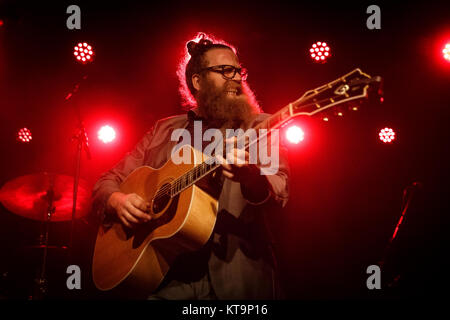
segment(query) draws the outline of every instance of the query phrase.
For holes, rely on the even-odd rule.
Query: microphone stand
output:
[[[84,123],[82,119],[80,110],[79,106],[75,102],[74,106],[77,118],[77,133],[72,137],[72,141],[77,141],[77,149],[75,161],[75,168],[73,192],[73,200],[72,215],[70,235],[69,248],[69,257],[73,257],[73,240],[74,236],[75,222],[77,202],[77,198],[78,188],[80,176],[81,158],[82,151],[83,147],[85,151],[89,160],[91,159],[91,152],[90,154],[88,139]],[[68,102],[79,89],[81,82],[75,85],[74,88],[64,99]],[[82,81],[87,79],[87,76],[83,76]]]

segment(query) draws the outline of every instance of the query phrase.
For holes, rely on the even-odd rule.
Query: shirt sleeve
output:
[[[117,164],[113,168],[101,175],[101,176],[94,186],[92,196],[92,204],[93,212],[100,221],[105,225],[109,225],[112,217],[107,211],[106,205],[107,201],[113,192],[121,191],[120,190],[119,186],[130,173],[135,169],[141,166],[145,165],[145,157],[146,151],[149,147],[154,136],[154,128],[152,128],[137,144],[134,149],[130,152]]]
[[[286,206],[289,196],[289,176],[290,172],[288,162],[284,148],[280,148],[280,161],[278,173],[274,175],[267,175],[266,177],[269,183],[269,191],[271,198],[282,207]]]
[[[290,171],[288,163],[287,155],[287,151],[285,147],[279,146],[279,164],[277,173],[270,175],[265,175],[267,182],[264,194],[259,195],[257,198],[263,200],[255,201],[254,195],[250,196],[251,192],[241,187],[242,194],[249,204],[257,206],[264,204],[269,201],[274,201],[278,206],[284,207],[288,201],[289,195],[289,179]]]

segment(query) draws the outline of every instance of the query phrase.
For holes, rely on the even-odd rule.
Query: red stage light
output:
[[[77,60],[84,64],[85,63],[93,61],[94,51],[92,50],[92,46],[88,45],[85,41],[85,43],[78,43],[78,45],[74,47],[74,53],[73,53]]]
[[[388,143],[392,142],[395,138],[395,132],[392,130],[394,129],[388,128],[387,127],[381,130],[380,129],[379,136],[380,140],[384,142],[384,143]]]
[[[115,131],[111,126],[107,125],[103,126],[102,126],[98,132],[98,138],[104,143],[109,143],[113,141],[115,139],[116,135]]]
[[[325,60],[330,57],[330,49],[326,42],[315,42],[317,43],[313,44],[309,51],[311,57],[315,62],[319,62],[323,63],[327,61]]]
[[[23,128],[19,130],[17,135],[17,139],[22,142],[27,143],[31,141],[32,139],[32,135],[30,130],[26,128]]]
[[[286,131],[286,137],[288,141],[292,143],[297,144],[304,139],[304,133],[302,129],[297,126],[293,125],[294,126],[290,126]]]
[[[448,61],[449,63],[450,61],[450,43],[447,43],[442,51],[443,53],[444,59]]]

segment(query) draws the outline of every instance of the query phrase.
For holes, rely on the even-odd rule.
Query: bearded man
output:
[[[200,250],[180,255],[172,266],[158,289],[150,295],[150,299],[279,299],[279,287],[275,269],[276,264],[265,218],[286,204],[288,197],[288,167],[282,151],[277,173],[272,175],[262,175],[257,165],[249,163],[247,153],[243,150],[235,150],[222,165],[219,173],[204,178],[199,186],[218,198],[219,210],[213,232],[208,242]],[[261,112],[252,92],[245,81],[247,76],[246,70],[241,67],[234,48],[223,43],[213,42],[203,34],[199,41],[187,42],[187,58],[178,72],[181,80],[180,91],[185,101],[190,102],[192,106],[188,113],[159,120],[130,153],[113,168],[101,176],[94,188],[93,197],[95,211],[100,215],[105,226],[113,219],[119,219],[128,229],[151,219],[147,212],[151,205],[135,194],[120,193],[119,185],[133,170],[141,166],[160,168],[168,161],[177,142],[170,139],[174,129],[187,129],[193,137],[194,121],[201,121],[203,130],[214,128],[221,130],[253,127],[270,116]],[[246,160],[239,165],[238,158]]]

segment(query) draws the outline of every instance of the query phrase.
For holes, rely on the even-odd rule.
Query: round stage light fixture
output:
[[[116,137],[116,133],[114,129],[110,126],[109,125],[105,125],[100,128],[98,132],[98,139],[104,143],[106,144],[112,142]]]
[[[18,131],[17,136],[18,141],[26,143],[30,142],[32,140],[32,136],[31,131],[27,128],[22,128]]]
[[[446,61],[450,62],[450,43],[447,43],[442,51],[443,52],[443,56]]]
[[[325,63],[328,58],[329,58],[331,54],[330,47],[326,44],[328,43],[319,41],[315,43],[314,43],[310,49],[310,51],[309,49],[310,55],[314,62],[321,63]]]
[[[92,46],[85,42],[83,43],[79,43],[74,47],[74,51],[73,53],[76,59],[81,63],[85,64],[93,61],[94,53]]]
[[[380,140],[385,143],[390,143],[394,140],[396,136],[394,130],[390,128],[386,127],[386,128],[380,130],[379,135]]]
[[[300,127],[293,125],[294,126],[290,126],[286,131],[286,136],[287,140],[291,143],[297,144],[303,140],[304,140],[304,133],[302,129]]]

